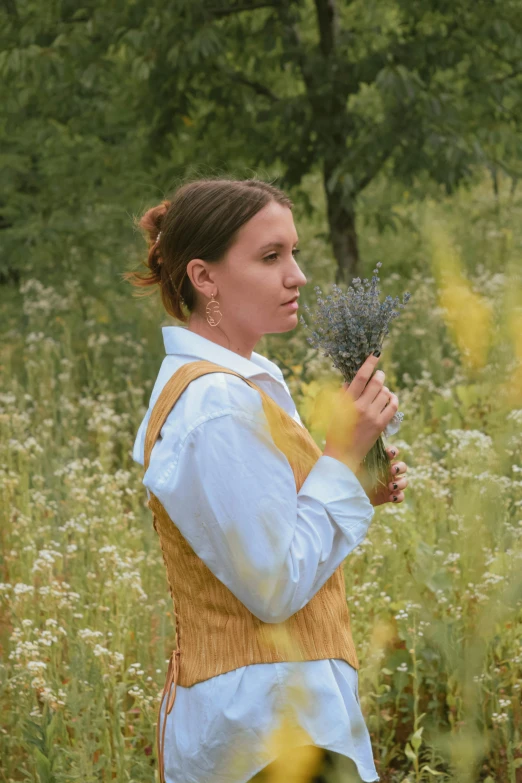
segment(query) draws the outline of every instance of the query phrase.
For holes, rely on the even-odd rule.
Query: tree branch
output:
[[[370,145],[375,147],[375,152],[373,156],[371,167],[368,167],[365,176],[357,182],[357,192],[361,193],[375,177],[392,154],[400,141],[399,135],[408,125],[410,119],[407,107],[403,107],[403,112],[391,129],[388,123],[384,123],[382,127],[382,139],[380,143],[378,142],[379,133],[377,133],[377,139],[371,140]]]
[[[268,98],[273,102],[279,102],[279,97],[264,85],[256,81],[254,81],[248,78],[241,73],[236,71],[222,69],[222,72],[234,81],[249,87],[258,94]]]
[[[339,16],[336,4],[336,0],[315,0],[316,11],[319,29],[321,50],[324,56],[328,57],[333,53],[338,32]]]
[[[313,82],[308,68],[306,55],[299,32],[295,24],[289,19],[285,17],[284,13],[279,13],[280,20],[286,34],[294,50],[295,56],[295,60],[298,66],[308,93],[312,91]],[[287,9],[280,9],[282,11]]]
[[[276,8],[280,7],[280,3],[278,0],[274,0],[274,2],[262,2],[226,8],[211,8],[207,9],[208,13],[217,18],[223,17],[246,11],[252,11],[264,8]]]
[[[358,182],[358,193],[362,192],[376,176],[394,151],[399,141],[395,140],[389,143],[387,148],[381,148],[380,152],[374,157],[373,164],[371,168],[371,171],[367,172],[366,176]]]

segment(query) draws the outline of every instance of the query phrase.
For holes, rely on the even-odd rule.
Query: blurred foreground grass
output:
[[[346,582],[356,644],[361,660],[360,695],[382,781],[520,782],[522,778],[522,358],[521,238],[515,212],[499,229],[494,207],[483,196],[477,209],[503,246],[494,265],[486,242],[481,247],[469,224],[470,202],[423,206],[415,254],[425,262],[400,265],[399,239],[368,241],[368,264],[380,259],[384,293],[407,288],[414,294],[385,347],[382,363],[389,385],[398,395],[406,419],[394,442],[410,468],[406,503],[378,508],[368,537],[346,561]],[[4,383],[0,399],[1,467],[0,682],[1,781],[150,781],[154,778],[156,709],[174,636],[173,618],[160,550],[145,503],[141,469],[131,461],[131,447],[162,357],[159,302],[136,305],[123,285],[93,296],[70,281],[52,286],[34,276],[16,295],[4,290],[1,361]],[[265,337],[257,349],[280,363],[302,416],[322,447],[326,424],[317,403],[336,376],[307,344],[300,326],[290,335]],[[412,246],[404,239],[405,258]]]

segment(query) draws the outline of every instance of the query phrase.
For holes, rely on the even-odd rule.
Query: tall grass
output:
[[[382,359],[388,385],[398,393],[405,420],[395,442],[410,469],[406,502],[378,507],[368,537],[345,562],[346,581],[355,639],[361,661],[360,695],[382,781],[520,783],[522,772],[522,377],[520,253],[521,235],[513,205],[500,206],[481,188],[442,204],[407,202],[398,206],[417,230],[384,237],[366,232],[367,267],[381,259],[383,287],[410,288],[414,297],[394,329]],[[94,297],[70,281],[62,287],[34,277],[3,301],[2,348],[3,391],[0,397],[1,464],[0,685],[0,781],[153,781],[156,710],[175,630],[159,546],[145,502],[141,469],[131,461],[131,448],[162,356],[159,303],[135,303],[121,286]],[[322,447],[326,423],[317,413],[317,397],[336,377],[298,329],[290,335],[265,337],[257,349],[280,362],[304,420]],[[310,281],[326,284],[326,266],[309,257],[303,262]],[[271,740],[278,748],[288,728],[283,721]]]

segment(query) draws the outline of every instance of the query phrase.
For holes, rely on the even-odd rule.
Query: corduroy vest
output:
[[[186,687],[245,665],[287,661],[337,658],[345,660],[358,670],[359,664],[351,633],[350,616],[346,598],[342,563],[306,605],[281,624],[265,623],[250,612],[210,570],[189,545],[154,494],[150,493],[148,505],[153,514],[154,526],[159,536],[174,608],[177,644],[170,661],[158,717],[157,744],[160,780],[164,781],[163,750],[166,719],[174,704],[176,684]],[[285,454],[294,473],[297,493],[300,489],[312,467],[322,453],[308,431],[295,420],[256,384],[232,370],[205,360],[197,360],[184,365],[176,371],[163,388],[151,413],[145,440],[144,468],[148,468],[151,452],[167,416],[189,383],[204,374],[218,372],[236,375],[260,393],[271,436],[277,448]],[[283,641],[279,646],[273,635],[274,627],[282,628],[294,643],[290,653]],[[160,731],[161,708],[166,695],[167,700],[166,714]]]

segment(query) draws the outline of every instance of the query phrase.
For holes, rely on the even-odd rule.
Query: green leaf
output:
[[[417,760],[417,755],[412,748],[412,746],[408,742],[405,748],[405,754],[407,758],[414,762]]]
[[[423,728],[425,727],[420,727],[413,735],[411,739],[411,744],[415,751],[417,752],[422,743],[422,736]]]
[[[37,772],[40,779],[40,783],[52,783],[53,779],[51,764],[50,760],[38,749],[35,749],[35,759]]]

